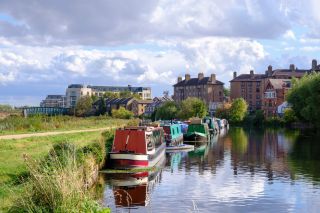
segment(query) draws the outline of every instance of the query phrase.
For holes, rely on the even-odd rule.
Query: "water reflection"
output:
[[[227,132],[213,137],[210,143],[199,147],[193,151],[170,153],[166,154],[165,167],[161,170],[154,174],[150,173],[123,177],[118,175],[114,177],[107,176],[105,180],[106,186],[104,190],[104,201],[106,205],[116,209],[120,207],[135,207],[134,211],[177,212],[188,212],[198,210],[202,212],[222,211],[251,212],[267,212],[272,208],[278,212],[297,211],[314,211],[320,208],[320,188],[318,184],[320,177],[320,144],[317,140],[317,136],[309,137],[296,131],[278,130],[267,129],[258,131],[254,130],[246,130],[242,128],[232,128]]]

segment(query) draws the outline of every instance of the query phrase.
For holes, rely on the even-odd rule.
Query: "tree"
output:
[[[231,104],[229,103],[224,103],[222,107],[218,108],[215,113],[215,117],[221,118],[229,120],[230,112]]]
[[[290,124],[298,120],[297,119],[297,118],[293,109],[289,108],[287,109],[285,109],[283,118],[285,123],[288,124]]]
[[[292,106],[294,112],[298,119],[308,122],[313,123],[316,127],[320,128],[320,73],[313,72],[313,73],[304,76],[299,80],[293,78],[292,84],[292,88],[289,92],[287,96],[287,100]]]
[[[225,97],[230,96],[230,89],[228,88],[223,88],[224,96],[227,96]]]
[[[168,101],[166,102],[156,110],[155,119],[167,120],[171,120],[175,118],[177,118],[178,108],[175,102],[171,101]]]
[[[196,117],[203,118],[207,113],[207,107],[205,103],[201,100],[197,98],[187,98],[186,100],[182,101],[181,106],[181,110],[179,114],[179,117],[183,119],[188,119],[192,117]]]
[[[96,114],[99,115],[105,115],[106,113],[106,103],[104,98],[102,97],[101,96],[98,102],[98,109]]]
[[[91,110],[92,106],[92,98],[89,96],[85,96],[81,97],[78,101],[76,105],[75,110],[77,116],[83,116],[85,115]]]
[[[121,91],[119,95],[121,99],[122,98],[129,98],[131,97],[139,100],[141,99],[140,95],[136,93],[132,93],[131,91],[127,90],[123,91]]]
[[[242,122],[244,118],[246,115],[248,106],[246,102],[243,98],[237,98],[239,99],[235,99],[232,104],[230,110],[230,122],[236,123],[241,122]]]
[[[112,111],[112,116],[113,118],[126,119],[131,119],[133,116],[133,112],[126,110],[124,107],[120,107],[118,110],[114,109]]]
[[[99,98],[97,95],[91,95],[91,98],[93,103],[97,101]]]

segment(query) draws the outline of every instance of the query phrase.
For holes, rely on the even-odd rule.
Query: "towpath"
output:
[[[59,131],[50,132],[32,133],[20,134],[8,135],[4,135],[0,136],[0,140],[3,139],[19,139],[33,137],[49,136],[63,134],[68,134],[86,132],[94,132],[108,130],[117,127],[105,127],[105,128],[87,129],[77,130]]]

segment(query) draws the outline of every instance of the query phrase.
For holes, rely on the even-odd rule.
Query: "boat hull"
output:
[[[126,169],[137,168],[152,167],[156,165],[164,156],[165,158],[165,143],[162,143],[156,150],[154,154],[143,154],[125,153],[121,152],[117,153],[110,153],[110,159],[112,167],[118,169]]]
[[[209,139],[208,136],[204,136],[202,133],[201,135],[199,134],[193,133],[195,134],[192,134],[186,135],[184,140],[184,144],[193,144],[195,145],[200,144],[207,143]]]

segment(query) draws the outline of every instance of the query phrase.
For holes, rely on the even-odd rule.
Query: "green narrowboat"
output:
[[[164,130],[164,134],[167,147],[172,146],[177,146],[183,144],[183,134],[181,130],[181,126],[178,124],[166,124],[162,126],[163,130]]]
[[[208,125],[207,123],[203,123],[201,119],[194,119],[196,120],[192,120],[188,127],[188,130],[186,134],[185,135],[185,139],[184,143],[189,143],[204,142],[208,142],[210,138],[210,134]]]

